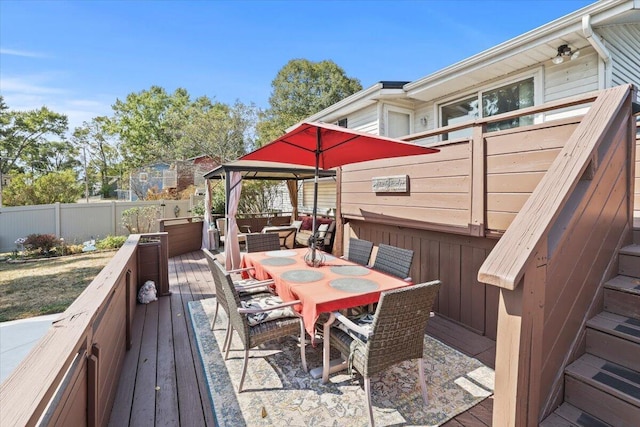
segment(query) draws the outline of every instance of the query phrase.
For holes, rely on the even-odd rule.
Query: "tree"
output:
[[[64,203],[72,203],[76,201],[82,193],[81,185],[77,181],[75,174],[72,170],[67,170],[60,172],[53,172],[34,179],[32,175],[22,174],[17,174],[13,176],[10,184],[4,189],[3,196],[3,202],[8,206],[19,206],[28,205],[49,204],[57,202]]]
[[[120,156],[118,146],[112,135],[108,130],[111,123],[107,117],[102,116],[91,119],[91,122],[83,122],[83,126],[79,127],[75,129],[72,137],[72,141],[77,148],[82,151],[83,161],[86,154],[87,158],[87,177],[89,183],[100,182],[100,192],[104,198],[111,195],[114,182],[123,175],[119,164]]]
[[[128,94],[125,101],[118,100],[112,107],[115,113],[108,130],[119,135],[122,142],[121,148],[124,159],[128,166],[134,168],[157,161],[172,160],[176,130],[170,125],[178,123],[185,123],[183,119],[190,104],[189,94],[185,89],[179,88],[170,96],[163,87],[153,86],[149,90]]]
[[[26,111],[10,111],[0,95],[0,173],[7,173],[22,162],[29,167],[30,156],[34,156],[40,150],[39,145],[47,141],[45,137],[56,136],[63,139],[68,127],[68,120],[66,116],[52,111],[45,107],[36,110]]]
[[[182,128],[181,134],[176,146],[176,153],[178,158],[189,158],[201,155],[207,155],[221,163],[236,159],[253,146],[254,127],[257,115],[255,105],[246,105],[238,101],[232,106],[217,102],[213,103],[207,98],[199,98],[190,109],[188,114],[189,120]]]
[[[269,100],[270,108],[266,110],[257,126],[258,140],[258,145],[262,145],[284,134],[286,129],[307,117],[336,103],[362,89],[361,85],[358,79],[347,77],[343,69],[332,61],[328,60],[314,62],[304,59],[295,59],[288,62],[278,73],[272,83],[273,90]]]

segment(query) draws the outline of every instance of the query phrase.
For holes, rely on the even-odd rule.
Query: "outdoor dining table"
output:
[[[335,319],[333,312],[378,302],[381,292],[408,286],[410,282],[379,272],[344,259],[325,254],[325,263],[319,267],[308,266],[303,259],[309,248],[298,249],[248,253],[244,254],[241,267],[254,267],[253,276],[260,280],[273,279],[276,293],[284,302],[298,300],[302,303],[294,308],[302,315],[306,330],[313,339],[315,335],[315,325],[321,313],[329,313],[328,319],[323,326],[324,337],[323,344],[323,364],[321,368],[310,370],[314,378],[322,377],[322,381],[327,382],[330,374],[345,368],[344,363],[335,364],[330,361],[330,351],[329,338],[330,328]]]

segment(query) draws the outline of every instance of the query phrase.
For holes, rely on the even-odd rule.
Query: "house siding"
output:
[[[561,64],[556,65],[551,63],[545,67],[544,92],[544,102],[549,102],[580,94],[598,90],[599,88],[598,65],[598,56],[593,48],[582,49],[579,59],[566,61]]]
[[[348,122],[348,128],[370,133],[375,134],[379,134],[379,130],[378,113],[377,104],[374,104],[351,114],[347,116]]]
[[[640,24],[628,24],[606,27],[598,30],[611,54],[613,59],[612,64],[612,86],[630,83],[640,86]]]

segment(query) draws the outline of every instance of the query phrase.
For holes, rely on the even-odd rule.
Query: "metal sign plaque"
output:
[[[409,179],[408,175],[396,175],[398,176],[376,177],[372,178],[372,191],[377,193],[381,192],[404,193],[408,192],[408,187]]]

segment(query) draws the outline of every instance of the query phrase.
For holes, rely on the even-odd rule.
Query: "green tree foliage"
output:
[[[43,141],[26,152],[24,156],[27,165],[27,169],[36,176],[44,175],[53,172],[57,172],[80,167],[79,154],[78,149],[74,145],[67,141]]]
[[[185,89],[179,88],[173,94],[169,95],[163,87],[153,86],[149,90],[128,94],[125,101],[118,100],[112,107],[114,111],[114,116],[110,123],[110,131],[119,135],[122,143],[121,148],[124,159],[128,166],[133,168],[163,160],[172,160],[176,130],[173,126],[177,123],[184,123],[186,111],[190,103],[189,94]]]
[[[224,162],[236,159],[252,148],[254,127],[257,116],[255,105],[246,105],[238,101],[232,106],[217,102],[213,103],[207,97],[197,99],[188,111],[188,119],[181,128],[180,136],[176,145],[176,153],[179,158],[189,158],[201,155],[208,155],[217,161]]]
[[[54,172],[35,178],[31,175],[23,174],[17,174],[13,176],[9,185],[3,189],[3,203],[8,206],[36,205],[41,204],[49,204],[57,202],[64,203],[75,203],[82,193],[82,187],[77,181],[75,174],[71,169],[59,172]]]
[[[348,77],[342,68],[330,60],[315,62],[304,59],[295,59],[288,62],[278,73],[272,83],[272,93],[269,100],[270,108],[265,111],[257,127],[258,139],[258,145],[262,145],[284,134],[286,129],[307,117],[324,109],[359,91],[362,87],[358,79]]]
[[[40,160],[40,145],[47,142],[47,137],[55,136],[63,139],[68,127],[68,120],[66,116],[52,111],[45,107],[36,110],[26,111],[11,111],[0,95],[0,172],[7,173],[18,166],[23,165],[30,167],[29,160],[35,158]]]
[[[84,122],[82,126],[75,129],[72,138],[72,142],[82,154],[83,162],[85,154],[87,158],[87,174],[89,178],[89,184],[100,182],[100,194],[106,198],[111,196],[115,187],[117,180],[122,178],[124,174],[120,162],[121,158],[119,152],[118,145],[113,135],[108,130],[111,124],[109,118],[103,116],[94,118],[89,122]]]

